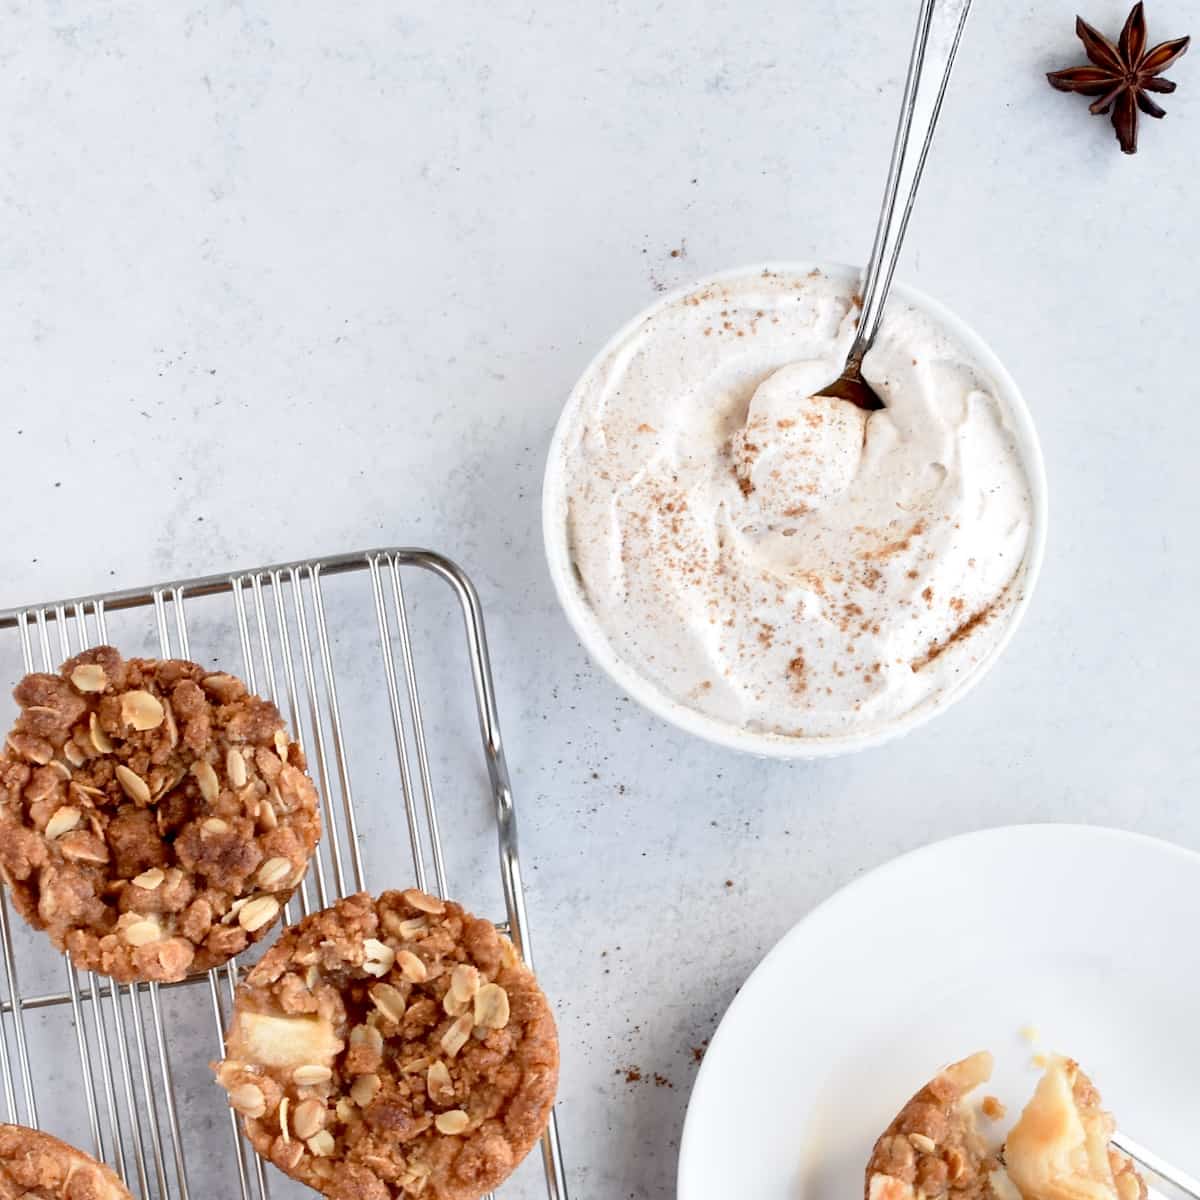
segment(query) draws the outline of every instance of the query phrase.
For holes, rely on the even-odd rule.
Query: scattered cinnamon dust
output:
[[[911,664],[911,669],[915,674],[933,662],[951,646],[967,638],[976,628],[990,620],[1003,597],[973,615],[960,625],[942,643],[936,640],[931,643],[925,655]]]

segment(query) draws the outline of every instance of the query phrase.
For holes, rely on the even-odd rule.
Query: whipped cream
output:
[[[893,297],[863,371],[887,406],[869,414],[844,401],[812,395],[839,374],[859,316],[851,282],[826,275],[762,272],[713,280],[650,311],[621,337],[578,383],[556,443],[568,550],[590,613],[617,655],[670,699],[718,720],[757,732],[810,738],[855,734],[894,724],[965,680],[1003,637],[1021,594],[1033,515],[1030,480],[999,389],[961,343],[926,312]]]

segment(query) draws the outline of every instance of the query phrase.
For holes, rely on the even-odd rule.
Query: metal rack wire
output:
[[[204,625],[215,636],[223,628],[241,645],[241,674],[251,688],[276,701],[305,752],[322,801],[323,842],[297,895],[304,914],[367,886],[352,779],[357,778],[339,703],[338,682],[349,659],[361,671],[377,673],[376,703],[385,695],[406,830],[416,886],[445,896],[448,887],[446,859],[406,583],[415,573],[435,577],[447,586],[461,620],[499,847],[500,885],[507,918],[498,924],[532,965],[511,788],[501,736],[481,606],[471,581],[455,564],[429,550],[390,548],[352,553],[0,611],[0,629],[16,636],[25,670],[54,670],[60,661],[88,646],[108,641],[112,615],[129,610],[142,623],[151,618],[150,645],[162,656],[196,657],[205,637],[192,613],[202,599],[219,606],[216,621]],[[40,1127],[38,1075],[27,1026],[32,1014],[49,1009],[71,1021],[93,1154],[111,1163],[134,1195],[145,1200],[200,1200],[206,1191],[189,1182],[188,1160],[202,1149],[184,1137],[174,1079],[166,996],[177,989],[206,991],[218,1055],[238,972],[236,962],[174,985],[117,985],[92,973],[78,973],[64,957],[66,989],[25,994],[19,982],[35,958],[54,957],[43,938],[19,948],[7,900],[0,887],[0,1084],[9,1121]],[[365,575],[361,611],[374,616],[375,659],[328,619],[323,579]],[[264,1164],[239,1135],[236,1116],[229,1111],[231,1157],[241,1200],[267,1200],[270,1185]],[[553,1116],[541,1147],[547,1197],[568,1200],[556,1125]],[[210,1102],[219,1111],[225,1103],[214,1085]],[[438,647],[439,672],[447,653]]]

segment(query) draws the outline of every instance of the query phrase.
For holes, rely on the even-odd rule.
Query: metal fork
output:
[[[1111,1145],[1132,1159],[1143,1169],[1158,1180],[1168,1184],[1178,1196],[1185,1197],[1189,1200],[1200,1200],[1200,1180],[1166,1161],[1126,1135],[1119,1133],[1110,1138]],[[1151,1198],[1162,1194],[1151,1187]]]

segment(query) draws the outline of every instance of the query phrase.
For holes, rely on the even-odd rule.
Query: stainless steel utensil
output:
[[[885,304],[952,67],[972,0],[922,0],[881,211],[870,258],[863,278],[860,323],[841,376],[817,394],[845,399],[867,410],[883,408],[883,402],[862,376],[861,365],[877,334]],[[931,78],[940,78],[932,95],[921,87],[928,66]],[[935,29],[940,36],[930,38]]]
[[[1111,1145],[1135,1161],[1151,1179],[1149,1183],[1152,1200],[1166,1200],[1166,1192],[1153,1184],[1164,1183],[1176,1197],[1185,1200],[1200,1200],[1200,1180],[1168,1162],[1124,1134],[1118,1132],[1111,1140]]]

